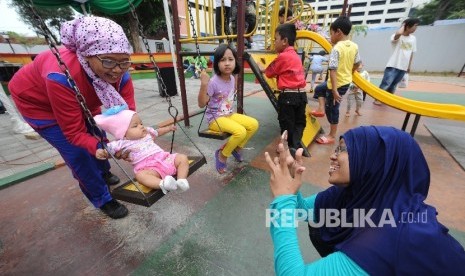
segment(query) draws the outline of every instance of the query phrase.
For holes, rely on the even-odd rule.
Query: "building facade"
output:
[[[348,5],[352,5],[351,13],[350,17],[353,24],[358,25],[367,25],[370,27],[382,27],[399,26],[400,22],[407,18],[415,0],[350,0]],[[319,14],[342,10],[343,0],[308,0],[307,2],[311,5],[315,12]]]

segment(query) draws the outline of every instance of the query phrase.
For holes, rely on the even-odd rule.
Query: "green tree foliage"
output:
[[[59,31],[62,23],[66,21],[72,20],[74,18],[74,14],[73,10],[69,7],[51,8],[47,8],[39,7],[35,6],[34,8],[50,29],[55,39],[57,39],[56,35]],[[11,1],[10,7],[14,8],[18,13],[21,17],[21,20],[26,24],[30,26],[37,26],[36,20],[27,5],[30,2],[21,1],[17,1]]]
[[[163,6],[163,0],[143,0],[136,9],[136,13],[143,28],[145,37],[153,39],[160,39],[166,36],[167,29]],[[71,7],[49,8],[44,8],[35,6],[34,8],[45,21],[49,28],[51,29],[55,39],[63,22],[74,19],[74,13]],[[94,15],[110,18],[122,26],[126,34],[131,41],[135,52],[141,52],[142,48],[138,41],[138,26],[131,12],[120,15],[110,15],[92,11]],[[23,22],[30,26],[36,26],[35,20],[27,5],[30,1],[13,0],[10,5],[21,15]]]
[[[421,25],[427,25],[432,24],[435,20],[452,19],[465,18],[465,1],[459,0],[433,0],[421,8],[416,10],[413,14],[413,17],[418,17],[421,21]]]
[[[162,0],[143,0],[136,9],[136,13],[144,32],[145,38],[156,39],[160,39],[166,36],[167,29]],[[135,52],[142,52],[142,45],[137,45],[140,43],[136,43],[138,36],[138,26],[131,12],[121,15],[108,15],[97,13],[94,14],[110,18],[122,26],[126,33],[126,34],[131,41]],[[155,52],[155,49],[150,49],[154,52]]]

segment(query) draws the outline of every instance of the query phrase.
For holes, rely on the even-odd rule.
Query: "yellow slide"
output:
[[[418,101],[405,98],[392,94],[381,89],[369,82],[363,79],[356,71],[353,76],[353,82],[370,96],[379,101],[394,108],[413,114],[430,117],[465,121],[465,106],[452,104],[444,104],[428,102]],[[329,53],[332,47],[330,43],[322,36],[314,32],[303,30],[297,32],[297,39],[309,39],[314,41],[319,44]]]

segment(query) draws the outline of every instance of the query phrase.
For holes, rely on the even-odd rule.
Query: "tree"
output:
[[[60,41],[57,38],[56,33],[59,33],[61,25],[63,22],[71,20],[74,18],[74,14],[73,10],[69,7],[51,8],[46,8],[34,6],[34,8],[39,16],[43,19],[51,31],[53,37],[56,41]],[[21,17],[21,20],[26,24],[32,26],[37,26],[36,19],[33,14],[27,6],[29,3],[25,1],[12,1],[9,7],[13,7],[18,13]]]
[[[434,0],[413,12],[413,17],[417,17],[421,20],[421,24],[426,25],[432,24],[437,20],[450,19],[465,18],[465,1],[451,0]]]
[[[147,38],[156,39],[161,39],[162,37],[166,37],[167,29],[162,0],[143,0],[136,9],[136,13],[141,25],[143,26],[144,34]],[[97,12],[93,14],[100,16],[110,18],[122,26],[126,34],[132,43],[134,52],[142,52],[142,46],[139,42],[139,32],[137,23],[131,12],[121,15],[108,15]]]
[[[147,38],[158,39],[166,36],[167,30],[163,6],[163,0],[143,0],[136,9],[136,13],[144,30],[144,34]],[[110,18],[122,26],[126,34],[132,43],[134,52],[142,52],[142,48],[139,42],[138,25],[131,12],[119,15],[108,15],[97,11],[93,11],[94,15]],[[60,27],[63,22],[74,19],[74,13],[71,7],[49,8],[44,8],[35,6],[34,8],[50,28],[57,31],[58,34]],[[27,6],[29,1],[12,1],[10,6],[15,8],[22,18],[23,22],[31,26],[36,26],[35,19]],[[56,39],[56,35],[52,31],[52,34]]]

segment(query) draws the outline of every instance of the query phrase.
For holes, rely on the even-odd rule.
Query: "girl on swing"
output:
[[[169,191],[173,191],[179,188],[183,191],[189,190],[189,185],[187,179],[189,168],[189,164],[187,156],[183,154],[172,154],[163,150],[153,141],[156,137],[160,136],[176,129],[175,125],[166,126],[156,130],[150,127],[145,127],[137,113],[131,110],[123,110],[115,114],[107,115],[96,115],[94,118],[98,126],[103,130],[113,135],[117,139],[107,144],[108,151],[113,155],[117,152],[128,152],[129,156],[128,160],[132,163],[137,181],[144,186],[154,189],[161,189],[165,195]],[[104,149],[98,148],[95,154],[96,158],[102,160],[109,158],[109,153]],[[179,180],[172,178],[176,173]]]
[[[215,50],[213,63],[214,75],[211,79],[204,69],[200,75],[201,85],[198,97],[198,104],[200,108],[207,106],[205,111],[207,120],[209,124],[209,129],[214,131],[230,133],[231,135],[230,139],[215,152],[215,162],[216,170],[221,174],[225,173],[227,166],[226,162],[228,157],[233,156],[237,162],[243,162],[241,151],[258,129],[259,125],[256,119],[246,115],[235,113],[233,109],[235,94],[236,96],[236,85],[234,74],[239,73],[240,69],[237,59],[237,53],[228,45],[222,44]]]

